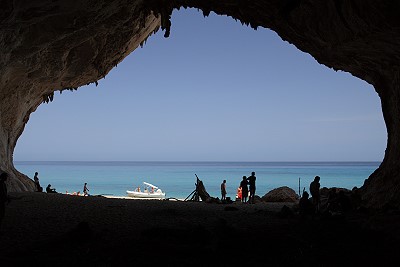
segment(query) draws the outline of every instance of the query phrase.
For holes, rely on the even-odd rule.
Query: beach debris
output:
[[[206,202],[212,202],[214,198],[210,196],[206,190],[202,181],[198,178],[197,174],[195,174],[196,177],[195,190],[191,193],[185,199],[185,201],[201,201],[199,200]]]

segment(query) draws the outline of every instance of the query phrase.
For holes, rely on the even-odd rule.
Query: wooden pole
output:
[[[299,176],[299,197],[301,198],[300,185],[300,180],[301,178]]]

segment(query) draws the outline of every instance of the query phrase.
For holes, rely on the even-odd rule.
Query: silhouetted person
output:
[[[315,208],[315,212],[317,213],[319,212],[320,204],[320,185],[319,180],[320,182],[320,178],[319,176],[315,176],[314,181],[310,183],[310,192],[312,197],[312,201]]]
[[[83,190],[84,196],[88,196],[88,193],[89,189],[87,187],[87,183],[84,183],[84,187]]]
[[[5,215],[5,206],[6,202],[9,202],[9,200],[7,192],[7,187],[5,183],[8,177],[8,174],[4,172],[0,175],[0,226],[1,228],[2,221]]]
[[[51,186],[51,184],[48,184],[47,188],[46,186],[46,192],[49,193],[57,193],[56,190],[57,189],[52,189]]]
[[[35,172],[34,178],[35,188],[36,192],[42,192],[43,190],[43,189],[40,185],[39,179],[38,176],[38,172]]]
[[[256,188],[256,179],[255,172],[253,172],[250,174],[252,175],[247,178],[249,186],[249,193],[250,191],[249,202],[253,204],[254,204],[254,199]]]
[[[240,184],[240,185],[242,192],[242,202],[245,203],[247,202],[248,192],[248,182],[246,176],[243,176],[243,178]]]
[[[301,217],[305,217],[309,215],[313,215],[314,211],[314,207],[312,203],[309,198],[309,194],[305,191],[304,190],[301,198],[299,202],[299,213]]]
[[[240,186],[237,188],[237,192],[236,199],[239,199],[239,201],[242,201],[242,188]]]
[[[221,185],[221,200],[224,200],[222,201],[226,200],[226,193],[227,195],[226,188],[226,180],[223,180],[222,184]]]

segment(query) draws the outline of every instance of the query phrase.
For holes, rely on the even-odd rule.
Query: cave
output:
[[[0,169],[10,174],[8,185],[10,191],[34,191],[33,181],[14,168],[13,155],[16,144],[31,114],[40,104],[52,101],[56,91],[76,90],[81,86],[96,82],[106,76],[108,72],[139,46],[143,46],[150,35],[162,29],[166,38],[171,32],[170,18],[173,10],[184,8],[198,8],[206,16],[212,12],[230,17],[255,29],[261,27],[273,30],[284,40],[292,44],[302,51],[311,55],[317,62],[335,70],[345,71],[371,84],[379,95],[388,138],[384,159],[379,167],[365,182],[360,191],[365,205],[373,208],[400,207],[400,93],[399,59],[400,55],[400,22],[398,18],[400,2],[381,0],[329,0],[325,1],[309,0],[260,0],[256,1],[238,0],[201,0],[161,0],[69,1],[65,0],[15,1],[5,0],[0,11],[0,65],[0,95],[1,99],[0,136]]]

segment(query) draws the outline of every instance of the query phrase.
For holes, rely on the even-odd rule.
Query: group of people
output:
[[[249,177],[243,176],[238,189],[237,193],[237,197],[241,202],[254,204],[254,200],[256,188],[256,179],[255,172],[252,172],[250,176]],[[221,200],[224,201],[226,200],[227,191],[226,190],[226,180],[223,180],[222,184],[221,185]]]
[[[41,186],[39,181],[38,172],[35,172],[34,177],[35,191],[38,192],[43,192],[43,188]],[[57,193],[56,189],[51,187],[51,184],[47,184],[49,185],[46,188],[46,193]],[[86,196],[90,195],[89,194],[89,190],[87,186],[87,183],[84,183],[83,191],[83,195]],[[80,193],[79,191],[77,195],[81,194]]]
[[[314,180],[310,183],[309,189],[311,194],[312,200],[312,202],[309,198],[309,195],[307,191],[303,190],[302,196],[299,202],[300,215],[305,216],[305,215],[309,215],[318,214],[320,211],[320,203],[321,205],[320,196],[320,178],[319,176],[315,176]]]
[[[34,180],[35,187],[35,191],[38,192],[43,192],[43,188],[41,187],[38,175],[38,172],[35,172],[33,180]],[[51,184],[48,184],[45,190],[46,190],[46,193],[57,193],[55,188],[51,188]]]
[[[145,193],[149,193],[153,194],[155,192],[154,187],[150,187],[150,191],[147,186],[145,187],[143,192]],[[135,190],[137,192],[141,192],[141,189],[139,185]]]
[[[341,215],[353,209],[356,203],[360,203],[361,199],[359,194],[357,192],[357,188],[353,188],[351,193],[339,188],[331,188],[324,192],[324,200],[321,206],[320,181],[320,176],[315,176],[314,180],[310,184],[309,190],[311,195],[311,201],[309,198],[309,194],[305,191],[303,191],[303,195],[299,202],[299,207],[300,215],[304,216],[311,215],[320,215],[324,216]]]
[[[314,180],[310,184],[309,188],[311,195],[311,200],[309,199],[309,195],[307,191],[303,191],[302,199],[301,197],[299,204],[301,211],[308,213],[319,213],[321,200],[320,199],[320,176],[315,176]],[[239,186],[237,190],[237,199],[244,203],[249,203],[254,204],[255,193],[256,189],[256,179],[255,172],[253,171],[249,177],[243,176]],[[221,200],[225,202],[227,193],[226,186],[226,179],[221,184]]]
[[[5,215],[5,207],[6,203],[10,201],[10,197],[9,199],[8,194],[6,183],[6,182],[8,178],[8,173],[4,172],[1,172],[0,175],[0,227],[1,229],[1,224],[3,219]],[[40,185],[38,174],[38,172],[35,172],[34,179],[35,191],[38,192],[43,192],[43,188]],[[46,192],[49,193],[57,193],[55,188],[51,188],[51,184],[47,184],[49,185],[46,188]],[[85,196],[87,196],[89,191],[88,187],[86,182],[84,185],[83,191]]]

